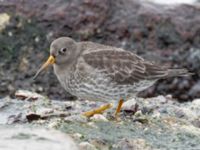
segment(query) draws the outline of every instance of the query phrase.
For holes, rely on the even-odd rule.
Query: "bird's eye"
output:
[[[63,54],[68,50],[66,48],[62,48],[59,50],[59,54]]]

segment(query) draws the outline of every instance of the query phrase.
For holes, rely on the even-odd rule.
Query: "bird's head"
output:
[[[52,42],[50,46],[50,55],[46,62],[45,62],[37,72],[34,77],[35,80],[39,74],[46,68],[50,65],[55,65],[60,66],[65,65],[65,66],[69,64],[73,61],[78,54],[77,53],[77,47],[76,42],[72,39],[68,37],[60,37]]]

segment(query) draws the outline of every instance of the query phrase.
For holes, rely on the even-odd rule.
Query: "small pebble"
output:
[[[95,124],[94,122],[88,122],[87,125],[93,128],[98,128]]]
[[[59,119],[61,118],[57,119],[49,123],[48,126],[50,129],[53,128],[55,128],[59,126],[60,124],[61,119]]]
[[[40,108],[42,109],[38,109],[36,113],[38,114],[42,114],[41,115],[53,113],[55,111],[51,108]]]
[[[108,120],[106,117],[101,114],[95,114],[94,116],[90,118],[92,121],[96,121],[96,122],[100,121],[107,122]]]
[[[24,100],[31,100],[44,99],[44,96],[40,95],[40,94],[25,90],[18,90],[15,92],[15,96],[17,99]]]
[[[136,139],[132,139],[124,138],[119,141],[118,142],[118,143],[112,146],[114,149],[127,150],[152,150],[152,148],[150,144],[148,143],[147,142],[147,141],[143,139],[138,139],[140,138]]]
[[[140,110],[136,112],[134,116],[137,117],[143,116],[142,111]]]
[[[80,139],[84,136],[83,135],[79,133],[75,133],[71,136],[75,139]]]
[[[152,116],[152,118],[157,119],[159,119],[161,116],[162,115],[158,112],[154,113]]]
[[[133,100],[129,100],[125,102],[124,103],[122,106],[122,110],[130,112],[135,112],[136,110],[137,104],[135,100],[136,99],[131,99]]]
[[[81,142],[79,145],[80,150],[97,150],[96,147],[88,142]]]

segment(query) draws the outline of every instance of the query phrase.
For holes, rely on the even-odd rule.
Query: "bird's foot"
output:
[[[115,119],[115,120],[119,121],[120,120],[119,115],[118,115],[121,110],[121,108],[123,104],[124,100],[122,99],[120,99],[118,103],[118,105],[114,115]]]
[[[114,105],[110,104],[105,104],[107,105],[100,106],[100,107],[90,111],[84,112],[83,115],[87,117],[91,117],[96,114],[102,114],[105,110],[109,109]]]

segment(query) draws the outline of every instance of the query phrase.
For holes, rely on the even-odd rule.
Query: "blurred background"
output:
[[[6,96],[14,96],[15,91],[19,89],[24,89],[34,91],[42,94],[54,99],[64,100],[73,99],[74,97],[66,93],[57,80],[51,68],[41,75],[34,82],[32,78],[40,66],[47,58],[49,54],[49,44],[56,38],[62,36],[68,36],[73,38],[77,41],[81,41],[86,40],[119,47],[134,52],[151,61],[171,67],[176,68],[186,68],[192,72],[195,72],[193,76],[174,78],[159,81],[152,87],[140,94],[141,97],[150,97],[162,94],[166,95],[170,94],[179,101],[189,101],[194,99],[200,97],[200,80],[199,76],[200,60],[200,6],[198,1],[192,0],[178,0],[174,1],[150,0],[145,0],[141,1],[135,0],[58,0],[27,0],[1,0],[0,3],[0,98]]]

